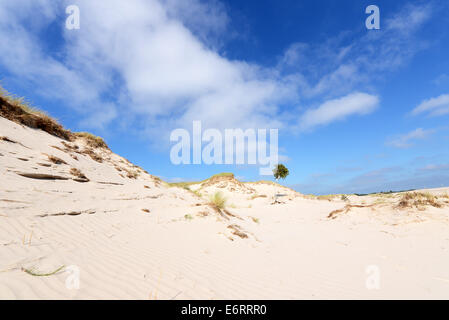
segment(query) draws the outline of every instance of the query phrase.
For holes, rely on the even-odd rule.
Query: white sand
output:
[[[388,197],[350,197],[350,204],[375,205],[337,214],[335,219],[328,219],[329,212],[345,207],[347,203],[338,197],[331,201],[314,199],[272,184],[256,183],[241,184],[233,179],[223,178],[209,184],[191,186],[202,198],[183,188],[169,187],[141,171],[137,179],[127,178],[125,170],[142,171],[111,152],[95,150],[104,158],[103,164],[96,162],[86,155],[58,150],[54,146],[64,149],[62,140],[41,131],[28,128],[0,118],[0,135],[16,142],[0,141],[0,299],[301,299],[430,298],[449,299],[449,207],[437,208],[427,206],[421,211],[415,208],[395,209],[399,195]],[[80,289],[70,289],[65,285],[70,273],[66,268],[51,276],[33,276],[23,270],[30,269],[37,273],[48,273],[62,266],[80,268]],[[228,198],[227,209],[233,216],[223,217],[207,204],[209,196],[220,190]],[[373,265],[379,272],[379,289],[367,289],[367,268]],[[36,173],[57,175],[70,180],[39,180],[21,176],[16,173]],[[68,171],[76,167],[89,178],[89,182],[76,182]],[[63,159],[68,164],[52,164],[45,153]],[[275,193],[286,194],[279,198],[282,204],[271,204]],[[248,239],[232,233],[239,229]],[[440,189],[432,192],[440,195],[449,189]],[[76,143],[83,149],[82,142]]]

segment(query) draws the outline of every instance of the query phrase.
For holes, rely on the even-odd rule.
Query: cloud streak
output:
[[[424,113],[426,113],[431,116],[438,116],[443,115],[449,113],[449,94],[444,94],[437,97],[428,99],[423,101],[416,107],[412,111],[411,115],[418,115]]]
[[[403,149],[412,147],[413,145],[412,141],[417,140],[421,140],[427,138],[435,132],[435,130],[429,129],[430,130],[425,130],[421,128],[418,128],[406,134],[400,135],[392,139],[388,140],[386,144],[389,146]]]
[[[352,115],[365,115],[371,113],[378,107],[379,99],[377,96],[356,92],[340,98],[327,101],[315,109],[311,109],[305,112],[301,117],[299,126],[302,131],[310,130],[316,127],[326,125],[333,122],[343,120]]]

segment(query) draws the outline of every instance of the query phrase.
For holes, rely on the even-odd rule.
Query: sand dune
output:
[[[404,194],[324,197],[305,196],[292,190],[270,182],[242,183],[230,175],[214,177],[205,181],[182,187],[171,186],[105,148],[89,146],[84,138],[67,141],[37,129],[33,129],[0,117],[0,299],[290,299],[449,298],[449,223],[447,189],[429,190],[437,198],[416,194],[405,200]],[[211,205],[209,198],[220,191],[227,200],[223,210]],[[372,267],[378,271],[378,287],[367,287]],[[79,270],[79,289],[69,280]],[[279,194],[278,203],[273,203],[275,194]]]

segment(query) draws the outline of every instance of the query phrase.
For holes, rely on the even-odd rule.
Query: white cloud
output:
[[[424,139],[428,137],[435,132],[435,130],[429,129],[430,130],[425,130],[421,128],[418,128],[406,134],[400,135],[392,139],[388,140],[386,144],[393,147],[400,148],[408,148],[412,146],[413,146],[412,140],[419,140]]]
[[[417,107],[412,110],[412,115],[417,115],[423,113],[429,113],[430,116],[437,116],[449,113],[449,94],[444,94],[437,97],[425,100],[420,103]]]
[[[15,75],[33,82],[40,93],[46,93],[54,99],[63,99],[88,118],[80,123],[102,126],[117,117],[126,118],[131,122],[138,121],[149,137],[163,134],[176,127],[189,127],[192,120],[202,120],[204,126],[218,128],[281,128],[284,124],[276,118],[279,103],[296,100],[296,88],[290,79],[280,78],[272,70],[242,61],[230,60],[220,55],[207,42],[211,33],[222,32],[227,25],[227,16],[221,5],[213,6],[213,2],[205,3],[195,0],[179,2],[168,0],[139,0],[124,2],[120,0],[102,1],[76,0],[81,12],[81,28],[77,30],[64,30],[64,43],[58,59],[52,57],[51,52],[46,52],[38,36],[56,17],[64,12],[64,5],[42,0],[32,6],[24,1],[0,5],[0,16],[10,16],[0,24],[1,28],[0,37],[2,44],[0,63]],[[40,28],[26,28],[26,19],[34,15],[41,23]],[[53,12],[47,17],[41,17],[41,12]],[[15,32],[10,32],[7,28],[13,28]],[[60,21],[62,29],[65,22]]]
[[[208,0],[207,2],[199,0],[180,1],[178,0],[161,0],[161,1],[165,8],[169,17],[182,21],[183,24],[197,36],[199,37],[202,42],[206,43],[212,47],[220,47],[222,43],[223,35],[227,29],[230,20],[223,4],[217,0]]]
[[[394,16],[387,19],[385,24],[387,30],[391,30],[398,31],[408,34],[414,32],[418,28],[424,23],[430,19],[433,9],[431,4],[418,5],[412,4],[406,4],[401,11]]]
[[[351,115],[365,115],[374,111],[378,107],[379,99],[377,96],[356,92],[340,98],[327,101],[315,109],[311,109],[305,112],[300,119],[300,123],[299,125],[301,130],[309,130],[317,126],[328,124],[332,122],[342,120]]]
[[[87,126],[105,126],[116,119],[129,123],[128,130],[135,130],[160,144],[161,137],[175,127],[190,127],[193,120],[202,120],[204,127],[225,128],[285,128],[299,119],[291,110],[296,109],[300,96],[315,99],[313,105],[322,103],[318,109],[306,111],[300,118],[300,126],[304,130],[359,114],[371,113],[378,106],[378,97],[357,92],[360,85],[371,78],[371,71],[390,69],[399,64],[419,47],[409,34],[400,33],[399,22],[393,23],[379,39],[364,35],[356,42],[350,35],[351,44],[344,44],[341,38],[331,39],[319,47],[302,44],[294,44],[275,68],[268,68],[243,61],[227,59],[217,51],[220,40],[226,32],[229,22],[225,7],[218,2],[159,0],[110,1],[70,0],[57,3],[49,0],[30,1],[19,0],[0,2],[0,64],[20,80],[27,81],[35,86],[36,92],[61,101],[83,115],[81,122]],[[65,4],[78,4],[81,11],[81,30],[64,30]],[[59,23],[63,34],[57,52],[48,50],[46,41],[41,38],[51,23],[53,27]],[[407,12],[414,26],[423,24],[430,15],[419,15],[420,7],[416,6]],[[292,108],[281,115],[279,106],[287,103]],[[299,68],[301,72],[292,72],[292,66]]]
[[[100,95],[105,86],[99,77],[99,73],[87,73],[83,70],[72,68],[67,62],[58,60],[45,52],[44,48],[40,44],[40,32],[46,28],[57,18],[58,10],[65,12],[63,7],[44,0],[30,2],[30,1],[19,0],[14,2],[8,1],[0,3],[0,40],[2,44],[0,48],[0,64],[22,82],[27,82],[35,87],[36,93],[54,100],[59,100],[83,114],[91,116],[96,114],[101,115],[92,123],[94,127],[100,127],[106,124],[102,121],[105,113],[110,114],[115,113],[115,106],[102,100]]]
[[[242,128],[281,127],[282,123],[276,120],[277,105],[284,101],[294,99],[296,95],[295,88],[290,82],[280,78],[268,70],[257,65],[239,61],[227,59],[206,45],[185,25],[184,20],[191,26],[199,23],[202,27],[207,20],[209,11],[215,12],[219,9],[198,9],[199,1],[192,2],[197,7],[195,19],[188,18],[178,19],[171,13],[180,11],[187,4],[173,1],[139,1],[125,2],[116,0],[101,3],[85,0],[80,2],[80,7],[83,13],[83,25],[77,33],[66,32],[67,41],[71,44],[68,51],[80,65],[93,65],[97,68],[117,70],[122,82],[121,89],[123,94],[129,102],[126,106],[126,110],[147,120],[146,128],[149,136],[179,127],[190,127],[193,120],[201,120],[204,126],[222,129],[237,127]],[[215,16],[223,16],[216,12]],[[116,14],[119,7],[120,15]]]

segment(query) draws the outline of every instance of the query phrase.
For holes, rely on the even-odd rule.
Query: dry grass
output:
[[[267,195],[261,195],[257,194],[252,196],[251,195],[250,200],[253,200],[257,198],[267,198]]]
[[[125,170],[127,173],[127,177],[131,179],[137,179],[137,178],[139,175],[140,174],[136,171],[134,171],[126,169]]]
[[[99,137],[87,132],[77,132],[73,134],[75,135],[75,137],[85,140],[88,146],[94,148],[102,148],[109,149],[103,138]]]
[[[107,145],[103,139],[92,134],[85,132],[72,133],[71,131],[66,129],[54,118],[48,115],[46,112],[34,107],[22,97],[17,96],[9,93],[4,88],[0,86],[0,116],[15,122],[35,129],[39,129],[58,137],[68,141],[72,141],[77,138],[81,138],[85,140],[88,146],[94,148],[103,148],[108,149]],[[72,151],[77,150],[78,146],[74,146],[73,149],[65,145],[68,148]]]
[[[82,179],[87,179],[87,178],[79,169],[75,168],[71,168],[70,170],[70,174],[71,174],[76,177]]]
[[[49,161],[55,164],[67,164],[67,162],[55,156],[51,155],[47,155]]]
[[[197,216],[204,217],[208,216],[210,214],[206,211],[201,211],[197,213]]]
[[[347,204],[344,208],[335,210],[329,213],[329,214],[327,217],[327,218],[332,219],[336,219],[340,213],[347,213],[353,208],[371,208],[375,205],[374,204],[368,205],[355,205]]]
[[[396,208],[402,209],[415,207],[419,209],[428,206],[440,208],[444,205],[438,202],[438,198],[434,195],[428,192],[408,192],[403,194],[398,203]]]
[[[73,145],[64,141],[60,142],[64,145],[65,149],[65,151],[70,151],[77,152],[79,150],[79,146],[74,144]]]
[[[233,234],[237,236],[238,236],[243,239],[248,238],[248,235],[241,230],[241,227],[235,224],[233,224],[226,227],[228,228],[232,230],[233,230],[232,233]]]
[[[33,128],[42,130],[50,134],[69,141],[74,135],[68,130],[64,129],[62,125],[56,120],[43,111],[31,106],[24,98],[13,95],[8,92],[2,87],[0,85],[0,116],[20,124]]]
[[[103,162],[103,158],[100,155],[96,154],[92,148],[85,148],[81,153],[85,154],[90,156],[90,158],[97,162],[101,163]]]

